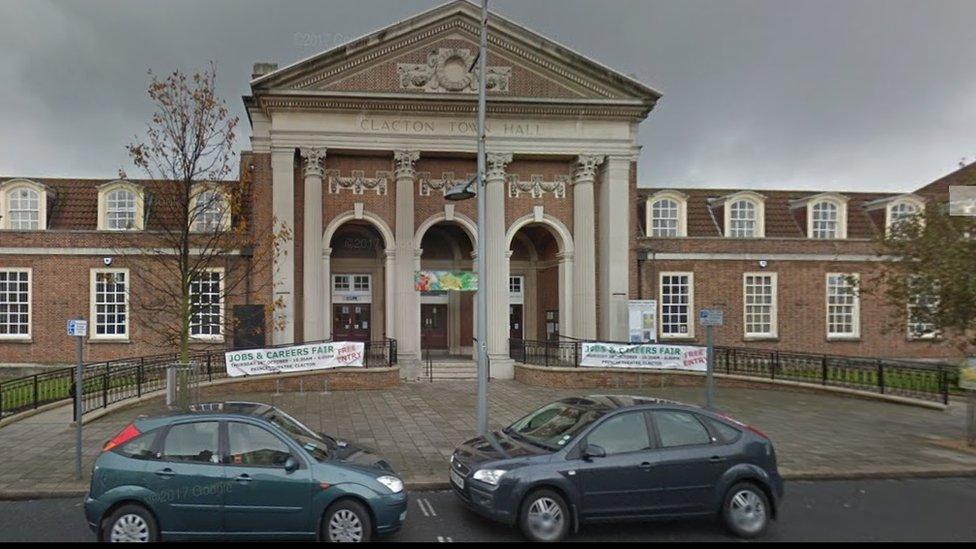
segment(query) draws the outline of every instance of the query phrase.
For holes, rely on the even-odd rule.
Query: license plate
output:
[[[459,474],[452,469],[450,472],[450,478],[453,483],[459,488],[464,489],[464,477]]]

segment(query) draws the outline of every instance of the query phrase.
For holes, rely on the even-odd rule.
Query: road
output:
[[[972,519],[972,509],[976,508],[976,478],[947,479],[935,479],[790,482],[779,520],[772,524],[764,541],[976,541],[976,523]],[[515,530],[485,521],[460,507],[450,491],[413,493],[407,521],[402,531],[385,539],[392,541],[518,541],[522,538]],[[95,538],[85,525],[80,500],[73,498],[44,500],[0,502],[0,541],[89,541]],[[714,520],[691,520],[589,527],[570,538],[577,541],[733,541]]]

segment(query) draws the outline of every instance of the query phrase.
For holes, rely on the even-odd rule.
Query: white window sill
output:
[[[743,340],[752,342],[757,341],[778,341],[779,339],[777,335],[775,334],[757,335],[759,334],[752,334],[743,336]]]
[[[0,336],[0,343],[33,343],[32,337],[28,335],[29,336]]]
[[[222,336],[190,336],[190,343],[223,343],[225,338]]]
[[[861,339],[860,334],[854,335],[828,335],[826,339],[829,341],[860,341]]]
[[[89,343],[99,344],[103,343],[126,344],[131,343],[130,338],[126,337],[89,337],[88,340]]]

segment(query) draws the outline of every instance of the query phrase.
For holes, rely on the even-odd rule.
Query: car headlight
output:
[[[507,471],[498,469],[479,469],[474,473],[473,478],[491,485],[497,485],[501,478],[505,475]]]
[[[399,478],[392,476],[382,476],[375,479],[379,482],[385,486],[393,493],[400,493],[403,489],[403,482]]]

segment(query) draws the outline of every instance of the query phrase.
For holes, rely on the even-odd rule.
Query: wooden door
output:
[[[448,349],[447,321],[447,305],[441,304],[421,304],[421,335],[423,348],[438,349]]]
[[[333,341],[370,341],[370,304],[341,303],[343,304],[334,304],[333,325]]]

